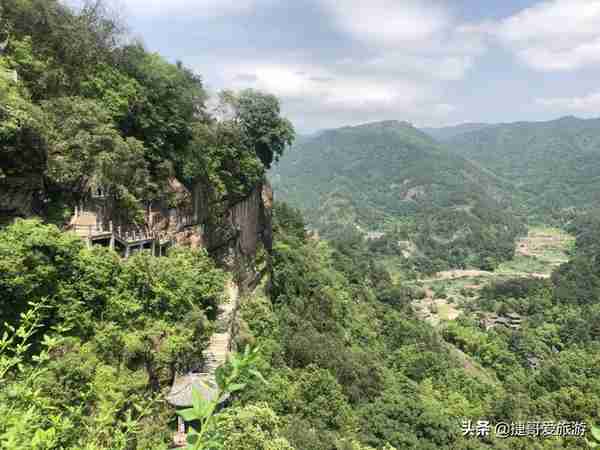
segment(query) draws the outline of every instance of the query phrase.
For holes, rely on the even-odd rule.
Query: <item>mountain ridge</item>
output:
[[[395,121],[383,121],[329,130],[317,137],[301,142],[285,155],[271,173],[274,187],[283,200],[304,210],[310,223],[326,236],[333,236],[342,229],[351,226],[366,230],[386,229],[393,223],[410,223],[412,239],[420,241],[422,252],[447,258],[452,246],[465,249],[462,260],[489,253],[483,240],[512,242],[519,228],[518,221],[503,211],[512,211],[513,186],[484,167],[448,151],[446,147],[407,122]]]
[[[551,121],[533,122],[517,122],[495,125],[455,136],[443,143],[449,151],[475,162],[515,185],[515,193],[531,209],[531,216],[541,218],[572,207],[586,208],[600,205],[600,198],[595,194],[600,188],[600,119],[582,119],[572,116],[565,116]]]

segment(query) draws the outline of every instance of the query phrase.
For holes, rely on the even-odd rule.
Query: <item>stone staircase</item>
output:
[[[231,344],[234,328],[235,316],[239,301],[239,287],[230,279],[226,286],[227,300],[224,304],[220,305],[216,320],[217,324],[217,331],[211,336],[208,347],[203,353],[204,363],[201,371],[176,375],[169,393],[166,398],[169,403],[177,408],[190,408],[193,404],[193,393],[195,389],[205,401],[217,401],[221,403],[227,401],[229,395],[222,395],[217,384],[215,374],[217,368],[226,362],[231,348]],[[180,415],[178,421],[178,430],[173,437],[173,443],[176,448],[182,448],[186,446],[186,436],[187,426]]]
[[[211,336],[208,347],[203,354],[205,362],[202,372],[212,376],[220,365],[224,364],[231,349],[232,331],[232,327],[239,294],[237,285],[234,282],[230,281],[227,286],[228,297],[227,302],[219,306],[219,310],[217,318],[217,327],[218,331]]]

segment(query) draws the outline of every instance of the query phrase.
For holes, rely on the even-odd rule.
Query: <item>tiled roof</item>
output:
[[[171,404],[177,407],[188,407],[192,406],[192,388],[196,388],[204,400],[211,401],[216,400],[218,393],[218,388],[215,381],[209,374],[203,373],[187,373],[189,374],[176,376],[170,391],[167,397],[167,401]],[[221,400],[221,402],[227,399],[226,395]]]

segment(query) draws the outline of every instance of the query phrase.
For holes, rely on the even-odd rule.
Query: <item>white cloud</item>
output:
[[[433,123],[444,123],[452,117],[456,107],[443,101],[438,88],[433,84],[407,77],[399,78],[383,76],[376,71],[350,73],[339,66],[300,64],[279,64],[255,62],[242,64],[231,64],[223,66],[221,75],[224,85],[237,89],[250,87],[273,93],[281,99],[283,110],[300,129],[319,129],[325,127],[334,127],[388,119],[394,119]]]
[[[598,111],[600,111],[600,91],[596,91],[584,96],[576,97],[565,97],[543,98],[536,99],[536,103],[549,109],[560,111],[568,111],[583,114],[587,114],[598,115]]]
[[[427,39],[444,29],[447,25],[448,18],[444,10],[418,0],[404,0],[400,2],[393,0],[322,0],[324,7],[333,14],[340,28],[354,35],[359,39],[382,45],[394,45]]]
[[[445,84],[463,79],[475,60],[485,50],[481,33],[465,29],[440,2],[425,0],[315,0],[329,17],[334,31],[341,34],[342,38],[355,44],[351,52],[342,50],[336,58],[324,58],[318,54],[302,53],[295,63],[289,58],[285,61],[260,61],[243,59],[238,63],[221,64],[219,77],[223,85],[235,88],[252,87],[273,93],[281,99],[283,109],[300,128],[318,128],[360,123],[367,121],[394,119],[432,123],[444,123],[451,119],[457,108],[447,101]]]
[[[386,71],[390,74],[410,75],[422,78],[446,81],[459,80],[463,78],[468,70],[473,66],[474,60],[474,55],[420,55],[388,53],[362,62],[352,60],[352,64],[361,64],[365,70],[374,71]]]
[[[458,80],[463,78],[468,70],[473,66],[474,59],[485,50],[480,33],[465,32],[461,24],[456,22],[449,10],[442,8],[441,3],[436,5],[430,0],[320,0],[325,10],[332,16],[334,25],[341,31],[368,48],[372,56],[361,60],[350,60],[351,65],[364,66],[365,71],[385,71],[405,77],[445,80]]]
[[[473,32],[481,32],[497,40],[513,51],[522,62],[536,70],[545,71],[573,70],[600,63],[600,0],[553,0],[543,2],[521,11],[503,20],[484,23],[474,27],[466,27]]]
[[[228,84],[237,88],[252,87],[267,91],[279,96],[284,99],[312,101],[331,106],[360,109],[368,105],[373,106],[397,105],[411,103],[423,98],[427,95],[426,89],[414,82],[407,80],[381,80],[373,76],[347,75],[336,73],[325,67],[302,65],[281,65],[256,63],[245,66],[231,66],[226,68],[222,78],[228,80]],[[245,74],[244,78],[238,75]]]

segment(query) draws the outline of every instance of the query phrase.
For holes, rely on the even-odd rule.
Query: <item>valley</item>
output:
[[[503,263],[494,271],[467,269],[457,269],[438,272],[433,277],[421,278],[411,283],[413,287],[423,293],[424,297],[417,302],[415,306],[420,317],[435,326],[442,325],[448,321],[457,319],[470,304],[478,298],[479,292],[483,287],[492,283],[516,278],[549,279],[553,270],[559,265],[568,261],[570,252],[574,245],[574,237],[557,228],[537,226],[530,227],[526,236],[516,240],[515,259]]]
[[[591,39],[566,59],[558,51],[554,63],[593,61],[600,11],[590,0],[541,0],[516,21],[499,10],[517,8],[502,2],[394,1],[353,2],[116,2],[104,0],[0,0],[0,450],[397,450],[584,450],[593,438],[600,443],[600,343],[600,120],[569,117],[540,122],[492,123],[502,120],[538,119],[571,112],[552,99],[587,96],[585,83],[562,77],[545,84],[541,70],[523,83],[497,83],[509,73],[505,51],[496,62],[484,55],[487,46],[532,53],[517,42],[491,42],[520,35],[537,46],[547,33]],[[521,434],[532,422],[576,424],[588,434]],[[567,27],[543,13],[543,27],[529,22],[545,8],[557,6],[570,19]],[[586,74],[592,94],[591,115],[599,97],[593,70]],[[515,432],[508,437],[493,431],[501,421]],[[561,112],[533,111],[548,100]],[[463,18],[460,9],[480,10]],[[465,433],[465,422],[477,425]]]
[[[597,370],[600,338],[600,215],[598,213],[598,155],[600,155],[600,121],[565,118],[547,122],[489,124],[472,123],[446,129],[418,129],[405,122],[384,121],[326,131],[298,142],[269,174],[282,201],[304,216],[313,236],[309,244],[333,257],[332,263],[350,284],[351,304],[357,307],[352,319],[361,325],[346,324],[342,332],[368,343],[369,350],[379,345],[386,348],[382,357],[401,381],[405,375],[429,398],[439,398],[436,408],[450,408],[445,417],[480,417],[480,411],[494,411],[490,417],[590,417],[596,423],[598,406],[592,408],[579,401],[593,393],[598,398],[600,373]],[[382,431],[386,439],[395,434],[397,418],[409,405],[397,408],[406,391],[389,403],[388,393],[375,402],[383,411],[367,410],[378,418],[364,421]],[[580,442],[562,442],[555,447],[490,441],[489,448],[580,448]],[[444,448],[444,444],[427,445],[436,440],[407,446],[399,438],[394,440],[398,448]],[[299,256],[293,267],[305,272],[310,251]],[[294,275],[287,290],[287,298],[297,295],[297,281]],[[460,449],[489,447],[472,447],[458,440],[448,447]],[[365,305],[375,298],[379,316]],[[303,358],[303,352],[294,345],[294,358]],[[364,323],[374,323],[374,335],[367,331]],[[291,256],[284,247],[281,260],[288,261]],[[319,342],[299,332],[304,342]],[[315,316],[320,331],[322,309]],[[318,304],[324,293],[317,293],[312,299]],[[337,358],[335,350],[328,350],[327,358]],[[308,276],[306,287],[318,285]],[[381,445],[383,440],[376,436],[371,442]],[[578,376],[584,366],[590,375]],[[287,223],[302,223],[297,217]]]

